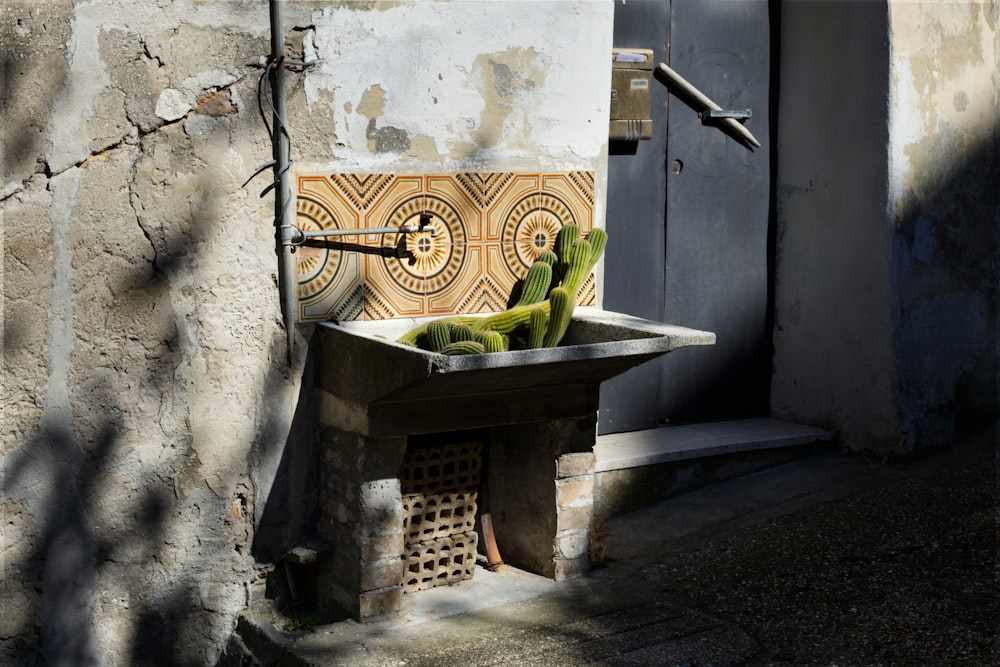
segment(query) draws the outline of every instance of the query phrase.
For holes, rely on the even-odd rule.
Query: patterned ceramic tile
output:
[[[299,320],[308,321],[331,319],[384,319],[394,317],[504,311],[511,291],[541,251],[551,248],[562,225],[577,224],[585,234],[593,227],[594,173],[484,173],[419,175],[363,174],[299,175],[297,181],[297,225],[304,230],[418,227],[422,214],[431,214],[430,230],[411,234],[358,234],[319,240],[297,250],[299,273]],[[590,306],[596,301],[593,275],[581,291],[579,302]]]

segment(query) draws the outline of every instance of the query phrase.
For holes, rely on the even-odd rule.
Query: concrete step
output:
[[[597,438],[595,449],[596,466],[595,519],[600,523],[610,518],[700,487],[752,473],[827,450],[835,440],[835,434],[830,430],[769,418],[744,419],[672,425],[642,431],[604,435]]]
[[[772,449],[832,441],[835,437],[833,432],[821,428],[768,418],[744,419],[663,426],[655,429],[599,436],[595,447],[596,471],[601,472],[699,458],[759,450]]]

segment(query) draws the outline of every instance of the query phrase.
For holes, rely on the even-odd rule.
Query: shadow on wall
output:
[[[308,350],[298,399],[285,445],[281,448],[280,456],[264,506],[260,511],[253,539],[252,554],[259,563],[274,564],[281,560],[289,549],[315,535],[319,516],[317,504],[318,462],[315,446],[316,434],[313,349],[311,343]],[[275,442],[277,437],[263,438],[263,442]]]
[[[994,443],[997,426],[997,286],[1000,282],[1000,153],[1000,128],[995,127],[985,140],[970,148],[964,145],[968,140],[958,128],[946,128],[920,146],[930,163],[924,174],[944,175],[937,183],[917,183],[926,196],[906,191],[897,211],[893,272],[898,311],[894,342],[900,394],[899,399],[904,426],[904,452],[951,445],[954,439],[987,438]]]
[[[35,69],[41,67],[41,63],[33,63],[15,59],[19,44],[24,41],[12,30],[4,29],[1,36],[6,48],[0,49],[0,114],[4,126],[0,132],[2,140],[2,160],[0,164],[0,194],[8,185],[8,181],[19,181],[45,169],[42,154],[42,141],[46,115],[27,112],[23,105],[37,93],[30,89],[29,81],[34,87],[38,86]],[[53,90],[61,88],[64,78],[57,80],[44,80]],[[31,48],[24,48],[22,52],[32,52]]]
[[[76,310],[105,308],[111,326],[95,340],[74,328],[64,391],[70,398],[65,409],[45,411],[35,433],[5,455],[3,474],[5,498],[23,498],[23,542],[32,546],[18,552],[17,562],[5,562],[5,572],[19,581],[5,581],[5,597],[19,606],[14,635],[0,643],[0,662],[7,664],[91,664],[104,652],[131,665],[203,664],[213,648],[206,640],[214,631],[221,647],[232,622],[218,596],[245,598],[254,575],[249,540],[253,533],[252,497],[235,506],[208,488],[185,418],[189,400],[212,400],[211,396],[189,396],[178,383],[180,368],[206,352],[182,333],[192,314],[175,311],[171,295],[199,262],[199,249],[217,226],[210,193],[217,193],[210,167],[197,176],[192,204],[184,219],[156,232],[154,261],[136,263],[108,280],[113,296],[108,303],[76,303]],[[106,361],[113,369],[81,367],[81,362],[115,349],[117,338],[127,339],[143,333],[115,327],[132,325],[134,316],[163,308],[171,325],[155,354],[135,357],[135,350],[117,349],[122,358]],[[280,360],[269,367],[264,390],[287,385],[283,334],[276,336],[260,360]],[[4,352],[9,355],[32,343],[19,335],[4,336]],[[251,459],[261,456],[275,432],[263,432],[251,446]],[[139,395],[152,396],[160,414],[144,412]],[[147,439],[163,443],[156,461],[142,460],[151,454]],[[275,420],[266,407],[256,406],[267,431]],[[18,305],[7,306],[5,326],[18,320]],[[240,458],[240,478],[250,478],[252,463]],[[220,582],[216,574],[220,565],[231,568]]]

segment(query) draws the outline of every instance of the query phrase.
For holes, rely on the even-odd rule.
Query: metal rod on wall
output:
[[[694,100],[708,111],[721,112],[722,108],[679,74],[664,63],[659,63],[657,68],[670,82],[686,93]],[[722,123],[754,147],[761,147],[761,144],[748,129],[737,120],[729,115],[723,114],[715,117],[720,119]]]
[[[281,0],[270,0],[271,62],[272,138],[273,173],[275,181],[275,209],[276,249],[279,259],[278,281],[284,325],[286,330],[287,360],[291,364],[295,334],[296,277],[292,243],[294,228],[289,219],[289,209],[292,199],[288,178],[290,163],[290,142],[285,125],[286,107],[284,67],[284,33]]]

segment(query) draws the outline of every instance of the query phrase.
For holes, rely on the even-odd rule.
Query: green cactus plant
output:
[[[548,316],[543,308],[537,308],[530,311],[529,324],[529,335],[527,345],[528,349],[534,349],[541,348],[543,344]]]
[[[551,283],[552,277],[552,266],[545,261],[539,259],[534,262],[529,269],[523,285],[521,297],[516,306],[535,304],[545,299]]]
[[[570,251],[568,269],[562,281],[562,286],[575,297],[589,274],[589,270],[592,253],[592,247],[588,241],[580,239],[573,246]]]
[[[416,327],[397,339],[398,343],[415,347],[425,347],[427,343],[427,329],[430,323],[426,323]],[[462,323],[468,326],[476,322],[479,318],[472,316],[464,316],[461,315],[442,318],[431,322],[443,322],[449,325]]]
[[[555,246],[559,261],[559,267],[564,274],[567,271],[570,257],[570,252],[573,246],[580,237],[580,230],[577,225],[567,224],[562,227],[557,235]]]
[[[592,254],[590,270],[592,270],[603,253],[607,243],[608,236],[606,231],[601,228],[595,228],[587,235],[586,240],[590,243],[592,250]]]
[[[427,324],[427,336],[428,346],[431,351],[437,352],[451,343],[451,335],[449,325],[445,322],[438,320]]]
[[[485,331],[477,332],[477,341],[482,344],[486,353],[492,353],[505,351],[505,336],[499,332],[487,330]]]
[[[558,257],[555,253],[550,250],[543,250],[536,259],[536,261],[543,261],[551,267],[555,267],[558,262]]]
[[[560,231],[555,244],[557,252],[543,251],[529,269],[525,279],[521,298],[516,305],[503,312],[484,317],[454,316],[439,319],[415,328],[399,338],[397,342],[447,354],[478,354],[516,349],[532,349],[557,346],[565,334],[582,287],[603,253],[607,242],[607,234],[601,229],[594,229],[583,239],[577,225],[566,225]],[[562,278],[558,286],[550,288],[557,271]]]
[[[471,326],[464,323],[449,323],[450,339],[453,342],[473,341],[475,339],[474,330]]]
[[[440,350],[438,353],[448,355],[459,355],[482,354],[486,351],[484,345],[479,342],[471,340],[464,340],[451,343]]]
[[[493,330],[509,336],[519,328],[529,325],[530,315],[533,308],[538,307],[548,310],[548,301],[537,304],[516,306],[503,312],[488,316],[477,321],[474,326],[480,330]]]
[[[575,304],[575,300],[567,289],[563,287],[557,287],[552,290],[549,297],[550,307],[550,316],[547,330],[543,342],[543,347],[555,347],[563,337],[568,326]]]

